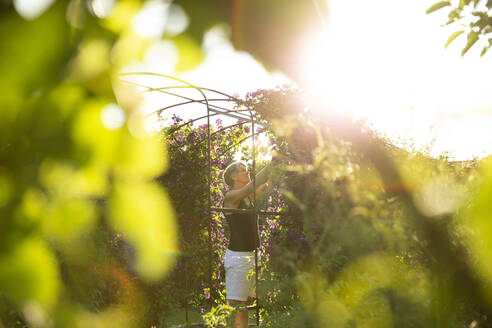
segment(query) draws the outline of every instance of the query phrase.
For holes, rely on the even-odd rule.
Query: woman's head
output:
[[[223,178],[226,184],[231,188],[233,188],[235,184],[235,181],[239,181],[246,180],[243,182],[248,182],[249,180],[249,175],[246,162],[242,161],[237,161],[228,165],[224,171],[223,176]]]

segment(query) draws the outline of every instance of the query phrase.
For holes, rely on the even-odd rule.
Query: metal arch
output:
[[[163,111],[173,108],[195,103],[205,105],[207,110],[207,115],[192,119],[178,126],[172,131],[177,131],[181,128],[198,120],[207,119],[207,145],[208,151],[207,155],[208,181],[208,216],[211,217],[212,212],[224,212],[245,211],[238,209],[229,209],[213,207],[211,197],[211,137],[224,130],[246,123],[251,123],[251,134],[227,148],[223,153],[224,154],[246,140],[252,137],[252,143],[253,165],[252,169],[253,177],[253,197],[254,203],[253,209],[248,211],[256,214],[257,225],[259,216],[277,215],[290,215],[285,212],[262,211],[258,209],[256,195],[256,140],[255,136],[264,132],[266,128],[270,128],[269,125],[258,120],[256,116],[256,111],[250,107],[247,103],[238,98],[216,90],[208,88],[199,87],[178,78],[171,76],[162,74],[147,72],[132,72],[130,73],[122,73],[121,76],[129,76],[148,75],[160,77],[184,84],[180,86],[173,86],[154,88],[131,81],[121,80],[122,82],[145,88],[144,92],[161,92],[182,99],[187,100],[179,103],[167,106],[154,111],[146,115],[145,118],[155,114],[160,118]],[[213,133],[210,130],[210,117],[218,115],[222,115],[240,120],[241,122],[224,127]],[[213,290],[212,275],[212,258],[211,223],[209,223],[208,231],[209,253],[209,279],[210,293],[212,294]],[[170,90],[196,89],[204,99],[194,99],[171,91]],[[232,102],[242,105],[247,109],[230,109],[210,103],[213,102]],[[255,273],[256,287],[258,284],[258,248],[255,251]],[[256,301],[256,325],[260,327],[259,304],[259,298],[257,294]],[[209,92],[225,97],[223,98],[208,98],[205,92]],[[189,326],[187,300],[185,304],[186,326]],[[201,144],[206,139],[200,139],[195,145]],[[263,127],[256,132],[256,125]],[[213,301],[212,295],[209,300]]]
[[[246,111],[252,111],[246,103],[235,97],[227,95],[230,98],[222,99],[207,99],[207,106],[215,113],[224,115],[233,118],[242,120],[246,122],[250,122],[251,120],[249,117],[239,112]],[[145,92],[157,91],[163,93],[183,99],[188,100],[188,102],[181,103],[184,105],[188,103],[202,103],[203,105],[204,100],[198,100],[181,95],[173,92],[165,91],[165,88],[154,88],[150,87],[131,81],[127,81],[123,80],[122,82],[134,85],[140,87],[146,88]],[[219,106],[210,104],[210,101],[229,101],[237,103],[243,105],[248,109],[237,111],[239,110],[232,110]],[[224,94],[214,90],[213,89],[197,87],[195,85],[194,89],[208,91],[213,91],[217,93]],[[192,89],[188,86],[179,86],[178,87],[174,87],[171,89]],[[157,112],[163,110],[168,109],[169,106],[157,110],[152,113],[148,114],[149,115],[155,114]],[[258,121],[257,124],[263,126],[268,126],[265,123]],[[176,107],[181,104],[175,104],[170,107]]]
[[[144,117],[149,117],[152,115],[156,114],[160,115],[163,111],[176,107],[193,103],[198,103],[203,104],[203,101],[201,100],[195,100],[193,99],[188,101],[175,104],[164,107],[148,114]],[[217,98],[215,99],[208,99],[210,103],[210,101],[231,101],[228,99]]]

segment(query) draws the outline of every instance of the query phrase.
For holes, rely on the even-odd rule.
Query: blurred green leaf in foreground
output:
[[[138,286],[162,279],[172,267],[177,249],[174,215],[165,190],[151,181],[167,169],[166,149],[158,139],[141,133],[141,123],[137,115],[138,97],[122,102],[115,97],[113,90],[120,69],[131,61],[140,58],[151,40],[136,34],[129,23],[142,6],[140,1],[120,0],[104,10],[98,1],[65,1],[48,2],[38,13],[28,12],[25,1],[1,2],[0,9],[0,171],[0,326],[11,327],[27,325],[35,327],[109,327],[118,322],[127,327],[140,327],[145,325],[146,302]],[[115,238],[128,245],[128,255],[124,259],[112,256],[111,243]],[[105,286],[113,282],[127,297],[118,296]]]

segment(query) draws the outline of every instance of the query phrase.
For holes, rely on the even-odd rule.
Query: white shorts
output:
[[[254,251],[248,252],[237,252],[227,249],[224,258],[224,264],[226,279],[226,300],[232,300],[247,301],[249,297],[255,297],[255,279],[254,264],[255,260]]]

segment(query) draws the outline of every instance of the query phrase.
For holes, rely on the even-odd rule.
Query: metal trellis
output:
[[[286,216],[287,212],[263,211],[258,208],[256,196],[256,159],[257,155],[256,144],[256,136],[264,131],[269,125],[259,120],[254,109],[236,97],[208,88],[199,87],[175,77],[161,74],[146,72],[136,72],[132,73],[123,73],[121,77],[140,76],[149,76],[162,78],[164,81],[182,84],[162,87],[152,87],[134,81],[122,79],[122,82],[141,88],[143,92],[159,92],[185,101],[163,107],[147,115],[157,115],[161,118],[165,111],[172,109],[183,108],[191,104],[199,104],[206,107],[207,115],[196,117],[178,126],[174,131],[194,122],[205,119],[207,123],[207,167],[208,173],[207,178],[208,186],[207,205],[208,217],[211,219],[213,213],[222,212],[228,212],[255,213],[258,221],[260,216]],[[212,206],[211,186],[212,182],[211,137],[219,131],[211,132],[210,118],[214,116],[223,116],[238,120],[242,122],[251,124],[250,135],[242,139],[238,143],[243,142],[250,138],[252,142],[252,153],[253,209],[230,209]],[[213,306],[215,291],[213,281],[213,256],[212,227],[209,219],[208,230],[208,271],[210,294],[210,306]],[[260,327],[260,299],[257,293],[256,298],[256,306],[247,307],[250,310],[255,310],[256,326]],[[198,327],[204,324],[189,322],[188,307],[188,302],[185,302],[185,324],[174,327]],[[254,251],[255,265],[255,281],[257,288],[259,281],[258,248]],[[197,99],[177,93],[179,90],[196,90],[201,97]],[[231,109],[218,105],[218,103],[234,103],[243,105],[246,109]],[[231,128],[241,123],[239,123],[224,127],[220,130]],[[227,149],[226,153],[237,145],[236,143]],[[207,93],[211,93],[215,97],[207,97]],[[187,277],[185,277],[186,285],[188,282]],[[204,142],[201,139],[198,143]],[[261,130],[256,127],[260,126]]]

